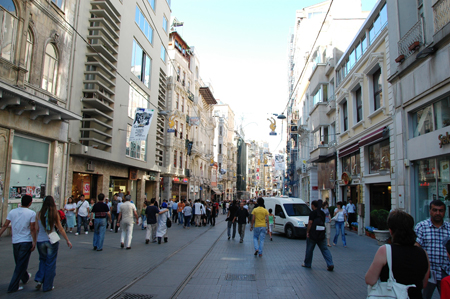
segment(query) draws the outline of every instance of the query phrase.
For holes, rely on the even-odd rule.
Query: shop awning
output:
[[[355,152],[359,150],[359,143],[357,142],[339,151],[339,158],[346,156]]]
[[[216,194],[220,195],[223,193],[216,187],[211,187],[211,190]]]
[[[359,142],[359,146],[361,147],[374,142],[385,138],[388,137],[389,133],[389,129],[385,126],[381,128],[380,128],[369,134],[361,138]]]

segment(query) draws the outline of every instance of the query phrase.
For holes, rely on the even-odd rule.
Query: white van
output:
[[[276,218],[275,219],[274,231],[277,232],[284,233],[289,238],[299,237],[306,238],[306,228],[311,210],[308,206],[302,199],[284,196],[280,197],[263,197],[265,202],[265,206],[267,210],[271,209]]]

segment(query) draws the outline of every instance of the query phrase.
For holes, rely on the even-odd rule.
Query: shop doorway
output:
[[[374,185],[370,185],[370,211],[381,209],[383,209],[389,211],[391,210],[391,197],[390,184],[376,184]],[[371,218],[370,223],[371,221],[371,226],[373,226],[373,222]]]
[[[110,183],[109,194],[109,198],[113,198],[114,194],[116,194],[116,193],[123,196],[123,197],[127,194],[128,190],[128,179],[115,177],[110,177]]]
[[[97,189],[98,175],[94,174],[73,172],[72,196],[76,202],[82,194],[84,195],[86,200],[90,201],[90,199],[96,200],[97,196]]]
[[[342,197],[342,201],[346,204],[348,203],[350,199],[352,200],[355,205],[360,202],[359,199],[359,194],[358,189],[359,191],[359,185],[351,185],[343,187]]]

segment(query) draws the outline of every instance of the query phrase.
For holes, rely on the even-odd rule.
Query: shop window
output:
[[[435,121],[436,129],[440,129],[445,127],[450,126],[450,97],[446,97],[438,102],[434,103],[433,107],[434,109]]]
[[[130,81],[129,97],[128,110],[128,117],[132,118],[133,120],[135,117],[136,109],[139,108],[148,108],[149,106],[149,96],[137,85],[132,81]]]
[[[444,156],[437,159],[434,158],[415,161],[415,180],[414,184],[415,190],[414,194],[416,203],[416,222],[429,218],[429,205],[431,201],[438,199],[446,202],[446,201],[450,200],[449,192],[450,184],[450,156]],[[446,212],[444,221],[449,221],[449,214]]]
[[[353,176],[359,176],[360,174],[360,155],[359,151],[347,156],[346,156],[342,158],[342,172],[345,172]]]
[[[126,149],[126,156],[137,159],[142,161],[146,161],[146,142],[145,140],[141,141],[129,141],[129,140],[131,133],[131,125],[128,125],[127,128]]]
[[[416,137],[434,131],[434,127],[432,113],[432,106],[428,106],[424,108],[419,110],[414,113],[412,118],[414,127],[414,137]]]
[[[390,172],[390,148],[389,139],[383,141],[369,146],[369,174],[385,171]]]
[[[33,35],[30,29],[29,29],[27,33],[26,50],[25,55],[25,59],[24,63],[26,67],[27,71],[27,72],[25,75],[25,80],[28,82],[30,82],[30,78],[31,66],[33,51],[34,41]]]
[[[0,26],[1,24],[0,45],[1,57],[12,62],[14,58],[15,42],[16,40],[17,22],[18,24],[16,8],[12,0],[4,0],[0,2]]]
[[[43,71],[42,88],[47,91],[54,94],[56,93],[57,72],[58,68],[58,60],[57,49],[53,44],[49,43],[46,47],[46,51],[44,61]]]
[[[147,53],[145,53],[138,43],[133,39],[132,59],[131,66],[131,72],[142,82],[150,89],[151,59]]]
[[[9,197],[11,205],[8,209],[16,207],[23,195],[27,194],[31,196],[35,199],[42,199],[46,194],[47,178],[49,163],[49,154],[50,144],[45,142],[23,137],[16,135],[13,141],[13,147],[11,165],[11,171]]]

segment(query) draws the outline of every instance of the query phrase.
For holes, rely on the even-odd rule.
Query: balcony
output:
[[[315,128],[325,124],[329,123],[327,112],[328,112],[328,102],[318,102],[313,109],[310,114],[311,126],[313,128]]]
[[[336,109],[336,103],[335,96],[333,95],[329,97],[328,101],[327,110],[326,114],[329,115],[335,111]]]
[[[335,65],[335,61],[334,58],[329,58],[327,61],[325,68],[325,75],[328,76],[329,76],[334,69]]]
[[[416,44],[419,46],[423,45],[424,41],[423,34],[423,23],[422,19],[418,19],[420,20],[402,37],[398,43],[398,56],[396,60],[397,62],[401,62],[410,56],[416,51],[416,47],[412,47]]]

